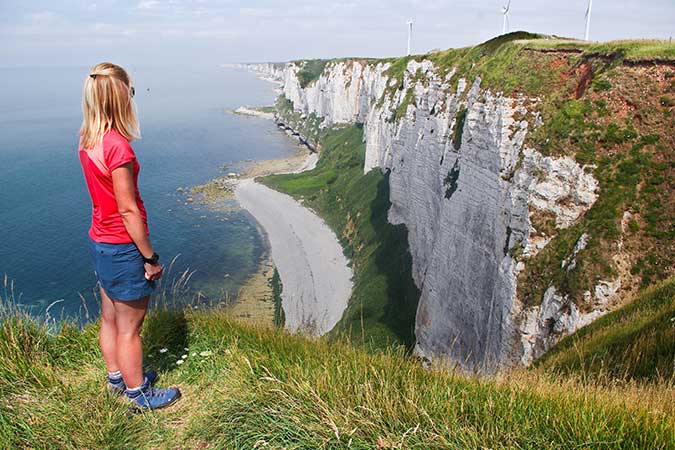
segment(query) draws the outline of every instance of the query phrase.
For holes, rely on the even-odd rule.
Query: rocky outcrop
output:
[[[547,157],[524,144],[527,133],[540,122],[536,98],[512,97],[481,88],[481,78],[466,80],[453,70],[444,73],[430,61],[410,61],[402,75],[389,74],[390,64],[354,60],[329,63],[319,78],[303,89],[298,78],[299,64],[288,64],[283,73],[283,93],[303,115],[315,114],[323,119],[322,126],[356,122],[364,124],[366,147],[365,172],[377,168],[390,173],[390,222],[407,226],[415,282],[422,292],[416,318],[416,353],[427,358],[450,358],[466,367],[492,370],[497,367],[528,363],[560,338],[605,312],[602,308],[582,314],[550,286],[540,306],[526,307],[517,300],[517,276],[525,268],[523,258],[538,253],[551,239],[536,230],[532,219],[537,213],[552,216],[560,229],[570,226],[595,203],[599,184],[590,173],[570,158]]]

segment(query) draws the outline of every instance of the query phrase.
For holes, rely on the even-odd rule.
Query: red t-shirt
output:
[[[133,242],[125,227],[117,205],[113,190],[112,171],[122,165],[132,162],[135,187],[135,198],[148,234],[147,214],[140,196],[138,188],[138,174],[140,170],[140,166],[128,141],[114,129],[104,135],[101,143],[90,149],[85,149],[79,146],[79,156],[85,179],[92,201],[92,224],[88,234],[95,242],[115,244],[129,243]]]

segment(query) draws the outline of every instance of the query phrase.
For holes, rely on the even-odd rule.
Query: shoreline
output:
[[[320,217],[293,198],[254,181],[258,177],[274,174],[297,173],[313,169],[318,161],[318,153],[299,142],[296,154],[286,158],[257,161],[236,177],[229,177],[229,193],[254,219],[269,243],[269,252],[261,262],[259,271],[254,273],[242,289],[232,310],[237,316],[252,317],[253,322],[260,322],[258,315],[262,309],[265,322],[270,323],[270,310],[274,302],[269,302],[263,306],[264,298],[273,298],[271,282],[267,282],[263,288],[261,280],[268,280],[276,267],[283,286],[281,293],[281,303],[285,318],[284,327],[292,332],[301,332],[311,335],[320,336],[331,330],[341,318],[348,305],[353,286],[353,273],[337,236]],[[246,108],[238,108],[238,114],[243,110],[247,113],[257,111]]]
[[[235,316],[248,318],[255,323],[275,324],[272,310],[275,304],[271,277],[276,268],[282,287],[280,296],[285,328],[291,331],[317,336],[327,333],[338,323],[347,307],[353,288],[353,273],[337,236],[320,217],[293,198],[255,181],[258,177],[275,174],[297,173],[313,169],[318,161],[318,153],[307,141],[299,136],[296,154],[283,158],[253,162],[240,173],[230,173],[226,176],[217,178],[206,184],[192,189],[192,193],[215,205],[217,200],[234,200],[252,216],[269,244],[269,251],[261,260],[259,268],[240,289],[236,301],[228,307]],[[226,112],[268,120],[277,119],[270,107],[256,107],[242,106]],[[285,126],[278,126],[292,140],[297,134]]]
[[[269,251],[266,251],[261,260],[257,271],[253,273],[239,290],[237,294],[236,301],[228,306],[227,309],[232,316],[245,320],[253,324],[269,325],[274,323],[274,310],[275,308],[273,290],[271,284],[271,280],[274,273],[275,267],[270,255]]]
[[[207,183],[189,188],[188,193],[192,201],[200,202],[211,209],[226,212],[239,209],[246,210],[239,203],[235,195],[236,188],[241,182],[272,174],[292,173],[311,169],[315,166],[318,159],[317,154],[310,151],[304,146],[298,144],[295,152],[291,155],[276,159],[251,161],[244,163],[242,172],[231,172],[213,179]],[[271,245],[266,231],[257,219],[253,217],[256,227],[268,246],[261,258],[257,268],[238,289],[234,301],[228,304],[227,309],[234,316],[255,324],[270,326],[274,325],[274,299],[272,279],[276,266],[271,255]]]
[[[283,286],[281,296],[286,328],[292,332],[299,332],[319,336],[331,330],[341,318],[351,296],[353,274],[338,238],[319,216],[289,196],[256,182],[252,177],[239,181],[234,193],[241,206],[249,212],[265,231],[269,240],[271,257],[279,273]]]

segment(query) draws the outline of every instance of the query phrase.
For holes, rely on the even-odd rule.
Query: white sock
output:
[[[113,379],[120,378],[121,378],[121,371],[117,370],[119,371],[112,372],[108,372],[108,377]]]
[[[146,379],[145,377],[141,385],[138,386],[133,388],[127,388],[128,393],[129,392],[133,392],[140,391],[142,387],[146,384]]]

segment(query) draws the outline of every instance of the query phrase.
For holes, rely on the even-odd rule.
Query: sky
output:
[[[412,49],[414,53],[478,44],[502,32],[501,0],[285,0],[104,0],[88,1],[66,0],[0,0],[0,66],[88,66],[104,60],[125,64],[166,66],[214,64],[242,62],[286,61],[295,59],[358,56],[380,57],[402,55],[406,52],[407,34],[406,21],[414,21]],[[593,0],[591,39],[601,41],[631,38],[668,38],[675,35],[675,0]],[[583,37],[587,0],[512,0],[509,14],[511,31],[521,30],[579,38]]]

